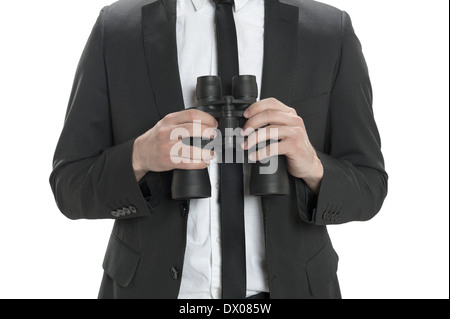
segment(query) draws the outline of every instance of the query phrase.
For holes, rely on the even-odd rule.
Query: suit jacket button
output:
[[[119,209],[118,211],[117,209],[117,213],[120,215],[118,216],[123,216],[121,217],[125,216],[125,211],[123,209]]]
[[[129,206],[128,209],[129,209],[131,213],[136,214],[138,213],[136,212],[138,212],[136,207],[134,206]]]
[[[122,209],[124,211],[126,215],[130,215],[131,214],[131,210],[129,208],[125,207]]]
[[[170,270],[171,275],[174,280],[176,280],[179,278],[178,274],[179,276],[178,270],[174,267],[173,266]]]
[[[188,214],[189,210],[189,207],[187,203],[185,202],[180,205],[180,210],[183,217],[184,217]]]
[[[120,213],[116,211],[112,211],[111,214],[112,216],[116,218],[120,217]]]

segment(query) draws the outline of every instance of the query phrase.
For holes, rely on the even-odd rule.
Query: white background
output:
[[[339,274],[344,298],[449,298],[449,159],[448,155],[449,117],[449,2],[445,0],[420,1],[416,0],[326,0],[330,4],[347,11],[352,17],[355,29],[361,40],[371,73],[375,96],[374,110],[383,141],[383,148],[390,177],[390,190],[382,212],[371,222],[329,227],[335,245],[341,259]],[[81,52],[100,9],[111,2],[107,0],[86,0],[68,1],[43,0],[39,1],[6,1],[0,8],[0,94],[1,187],[0,232],[0,298],[96,298],[102,275],[101,266],[113,221],[69,221],[58,212],[48,182],[54,149],[62,126],[74,74]]]

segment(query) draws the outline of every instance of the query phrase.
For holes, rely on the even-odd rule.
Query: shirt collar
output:
[[[198,11],[203,8],[203,7],[207,1],[213,1],[211,0],[191,0],[194,6],[196,11]],[[246,5],[249,0],[233,0],[235,1],[234,10],[236,12]]]

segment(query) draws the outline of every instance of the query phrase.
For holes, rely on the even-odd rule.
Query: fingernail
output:
[[[252,161],[255,161],[256,159],[256,155],[254,152],[249,155],[249,159]]]
[[[247,109],[243,114],[244,117],[248,118],[249,114],[249,112]]]
[[[245,150],[245,148],[247,143],[245,140],[242,144],[241,142],[241,148]]]

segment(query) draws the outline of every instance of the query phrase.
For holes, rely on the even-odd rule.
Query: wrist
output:
[[[139,148],[140,142],[140,137],[138,137],[134,142],[133,148],[132,161],[132,165],[136,178],[137,181],[139,181],[144,177],[147,172],[144,168],[142,164],[142,162],[140,154],[140,146]]]
[[[320,160],[317,156],[315,156],[311,169],[309,172],[303,179],[310,189],[318,196],[321,184],[324,174],[324,168],[321,161]]]

